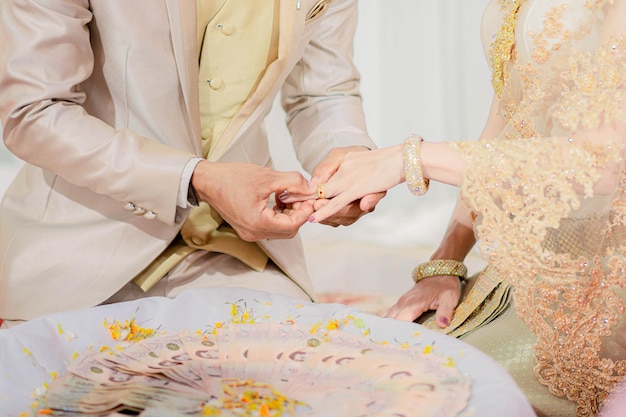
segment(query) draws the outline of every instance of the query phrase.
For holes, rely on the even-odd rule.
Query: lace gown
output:
[[[514,306],[497,319],[464,339],[490,354],[514,376],[540,414],[550,416],[595,415],[609,392],[626,374],[626,180],[624,156],[626,137],[626,0],[509,0],[492,2],[484,13],[483,30],[493,69],[497,72],[495,86],[501,81],[499,111],[507,125],[498,137],[485,141],[456,143],[470,167],[464,174],[462,197],[476,214],[475,229],[481,251],[496,273],[512,284],[514,291]],[[512,57],[502,62],[501,51],[492,41],[498,33],[516,38]]]

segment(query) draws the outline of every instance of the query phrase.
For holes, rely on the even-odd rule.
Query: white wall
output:
[[[428,140],[456,139],[476,139],[486,118],[491,96],[488,71],[480,44],[479,29],[482,12],[487,0],[466,1],[450,0],[359,0],[359,26],[356,37],[355,58],[362,74],[362,91],[368,126],[371,135],[380,147],[400,143],[411,132],[419,133]],[[392,189],[373,214],[367,216],[351,227],[334,229],[317,225],[307,225],[302,229],[306,240],[351,239],[380,242],[390,245],[432,245],[439,241],[456,196],[456,190],[450,187],[434,184],[426,196],[419,198],[412,197],[403,185]],[[275,162],[278,168],[288,170],[299,169],[290,146],[281,108],[275,104],[268,125]],[[0,144],[0,195],[5,190],[20,164],[4,147]]]

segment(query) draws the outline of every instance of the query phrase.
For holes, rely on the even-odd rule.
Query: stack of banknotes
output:
[[[274,323],[229,324],[211,332],[184,331],[173,334],[161,333],[136,342],[85,351],[69,363],[66,373],[50,384],[43,402],[47,414],[66,416],[116,416],[139,415],[143,417],[182,416],[357,416],[395,416],[450,417],[459,415],[467,405],[470,395],[470,379],[458,371],[452,359],[437,355],[427,346],[410,347],[372,340],[365,335],[339,331],[320,331],[296,324]]]

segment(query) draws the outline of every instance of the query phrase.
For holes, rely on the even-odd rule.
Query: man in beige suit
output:
[[[151,295],[174,296],[186,288],[227,285],[255,288],[313,300],[314,294],[296,232],[316,208],[311,205],[271,208],[274,192],[301,192],[311,186],[301,174],[272,171],[263,119],[279,91],[296,152],[304,168],[323,181],[331,175],[347,151],[366,150],[374,146],[366,133],[358,88],[359,75],[352,63],[352,40],[356,22],[356,0],[0,0],[0,117],[6,147],[27,163],[5,193],[0,210],[0,318],[25,321],[48,313]],[[349,224],[376,205],[382,195],[367,196],[334,219],[331,224]]]

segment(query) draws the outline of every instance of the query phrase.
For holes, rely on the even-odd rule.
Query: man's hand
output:
[[[448,326],[452,318],[454,310],[457,306],[461,295],[461,286],[459,278],[455,276],[432,276],[419,281],[396,302],[384,316],[406,321],[413,321],[427,311],[432,310],[436,310],[436,322],[439,327],[444,328]]]
[[[280,172],[264,167],[243,163],[218,163],[202,161],[196,167],[192,176],[192,184],[200,200],[205,201],[219,213],[225,221],[229,223],[243,240],[254,241],[271,238],[276,239],[293,237],[314,211],[312,201],[303,202],[295,208],[277,210],[268,206],[272,193],[286,191],[290,193],[305,194],[312,192],[310,184],[299,172]]]
[[[335,227],[351,225],[355,222],[362,216],[373,211],[378,203],[386,194],[386,192],[382,192],[364,196],[360,199],[353,202],[320,223]],[[335,148],[330,151],[324,160],[317,165],[312,174],[312,184],[314,185],[326,183],[339,168],[344,160],[345,155],[350,152],[365,151],[369,151],[369,149],[363,146],[348,146],[350,147]],[[318,210],[329,202],[327,199],[321,199],[314,202],[314,209]]]

